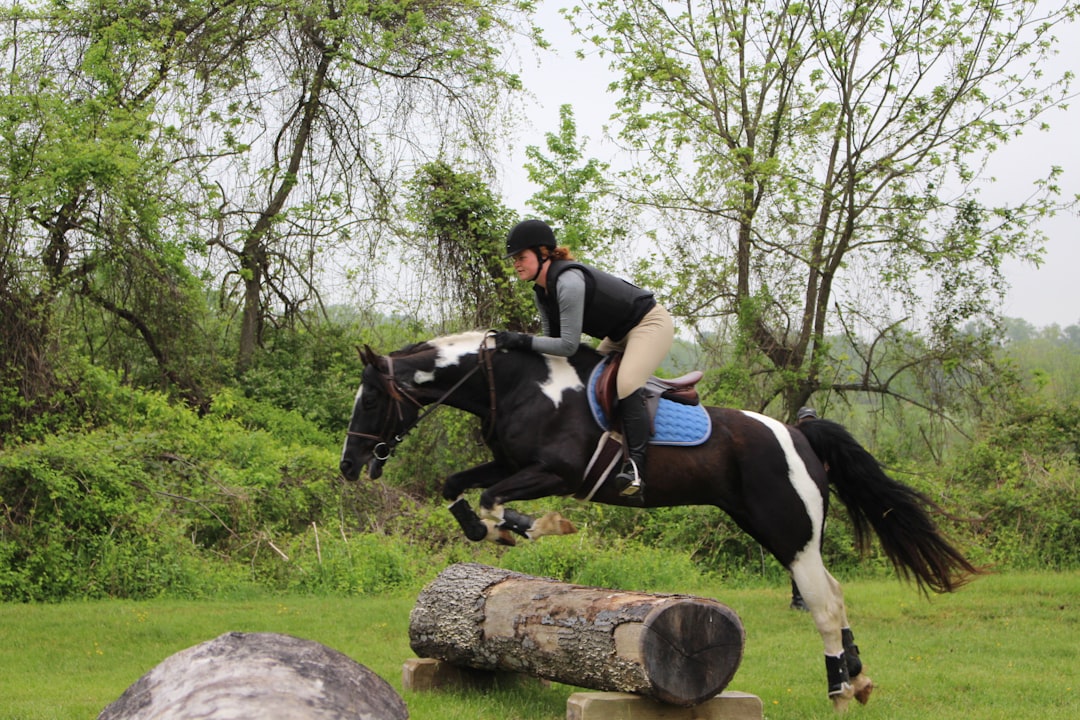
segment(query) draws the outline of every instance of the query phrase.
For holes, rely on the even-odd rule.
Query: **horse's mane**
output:
[[[420,341],[390,352],[389,355],[396,357],[399,356],[408,356],[420,351],[420,350],[430,346],[428,341]]]
[[[435,345],[451,342],[474,342],[477,348],[480,348],[480,343],[484,338],[485,330],[470,330],[466,332],[460,332],[454,335],[446,335],[408,344],[399,350],[395,350],[389,354],[395,357],[402,355],[410,355],[427,350]]]
[[[439,345],[452,344],[474,344],[478,349],[487,332],[482,330],[474,330],[459,333],[441,336],[410,344],[389,354],[394,357],[407,356],[430,349]]]
[[[428,350],[441,345],[471,345],[479,349],[485,337],[491,331],[485,330],[472,330],[458,333],[435,337],[428,340],[413,343],[388,354],[393,357],[404,357]],[[587,355],[599,356],[598,351],[589,344],[583,343],[578,348],[577,355],[584,353]],[[489,347],[493,346],[492,342]]]

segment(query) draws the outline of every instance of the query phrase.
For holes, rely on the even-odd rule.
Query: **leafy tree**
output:
[[[523,291],[504,258],[506,231],[512,223],[512,213],[500,203],[480,174],[473,172],[456,172],[446,162],[438,161],[424,165],[410,184],[409,217],[417,224],[415,234],[409,242],[418,257],[416,265],[433,271],[441,291],[438,297],[454,299],[450,307],[442,307],[443,318],[467,328],[509,327],[520,330],[530,325],[533,312],[530,298]]]
[[[499,63],[512,16],[531,7],[529,2],[465,0],[355,3],[336,0],[293,0],[268,6],[252,1],[249,8],[265,14],[275,30],[242,47],[247,69],[228,94],[215,95],[211,108],[219,119],[203,124],[203,132],[213,129],[223,140],[213,153],[220,160],[197,173],[204,193],[193,206],[215,209],[196,221],[215,256],[213,267],[223,282],[222,297],[237,297],[240,315],[237,368],[248,368],[266,322],[289,324],[305,317],[299,310],[306,304],[320,304],[321,258],[356,239],[374,246],[383,232],[396,226],[394,205],[401,168],[437,156],[448,143],[480,148],[491,145],[489,134],[501,93],[518,88],[518,80]],[[190,104],[190,119],[207,109]]]
[[[190,61],[193,49],[207,43],[206,33],[235,20],[227,15],[215,25],[203,4],[160,5],[151,13],[146,5],[101,2],[78,5],[50,2],[3,8],[0,20],[5,66],[10,68],[2,97],[0,181],[4,230],[0,255],[0,295],[28,312],[33,333],[6,326],[4,336],[11,341],[5,363],[10,371],[19,358],[32,358],[18,384],[28,405],[51,388],[31,381],[51,374],[48,362],[59,339],[54,312],[69,306],[77,320],[103,328],[97,338],[137,336],[154,361],[157,373],[196,406],[206,403],[206,394],[180,359],[192,345],[191,324],[175,322],[189,314],[199,297],[184,263],[185,249],[162,232],[162,218],[177,210],[177,198],[162,179],[169,176],[169,161],[162,151],[162,135],[152,118],[154,99],[171,67]],[[96,312],[101,320],[87,320]]]
[[[1038,330],[1024,320],[1009,319],[1007,323],[1008,331],[1003,347],[1000,352],[1004,359],[1015,364],[1018,372],[1026,379],[1025,396],[1043,398],[1047,403],[1063,407],[1071,404],[1080,407],[1080,345],[1075,339],[1080,327],[1074,325],[1063,329],[1055,324]]]
[[[0,8],[0,46],[8,73],[0,105],[0,216],[0,297],[22,319],[19,327],[5,325],[2,371],[23,397],[10,399],[25,410],[50,376],[46,361],[58,341],[57,308],[71,309],[66,324],[94,357],[135,370],[132,379],[176,387],[190,403],[205,409],[209,396],[203,375],[216,361],[190,363],[191,356],[216,357],[215,340],[234,326],[212,326],[203,314],[205,294],[193,279],[191,267],[207,282],[219,281],[219,309],[239,314],[234,358],[240,371],[249,367],[266,323],[290,325],[313,316],[300,310],[321,303],[319,284],[323,255],[358,237],[373,241],[388,226],[400,166],[457,139],[482,148],[503,91],[518,88],[518,80],[497,62],[513,16],[531,10],[530,2],[382,2],[213,0],[146,2],[44,0]],[[151,357],[155,373],[146,373],[144,357]]]
[[[479,172],[456,172],[447,162],[439,161],[424,165],[410,184],[409,217],[418,228],[410,242],[418,256],[416,267],[429,267],[437,278],[442,296],[452,298],[455,316],[467,327],[507,327],[518,330],[536,330],[536,313],[527,285],[520,284],[503,257],[506,233],[516,219],[493,194],[485,179]],[[547,155],[534,145],[526,148],[528,179],[541,188],[526,202],[556,229],[558,240],[577,253],[600,258],[623,228],[611,227],[604,221],[603,197],[608,188],[604,175],[607,166],[594,159],[582,162],[584,142],[578,139],[571,106],[561,106],[559,132],[545,134]]]
[[[562,105],[559,112],[560,124],[558,133],[545,133],[546,156],[537,146],[527,146],[525,168],[529,181],[541,187],[526,203],[543,218],[559,230],[559,242],[570,247],[577,255],[583,253],[595,261],[610,247],[611,241],[625,232],[625,227],[619,227],[602,210],[603,197],[611,189],[604,175],[609,166],[593,158],[583,161],[586,139],[578,139],[572,106]]]
[[[917,373],[940,388],[957,377],[972,389],[985,386],[997,305],[1006,286],[1000,269],[1005,258],[1038,259],[1043,238],[1034,223],[1060,203],[1055,182],[1061,168],[1051,167],[1031,198],[1005,207],[982,203],[977,182],[985,156],[1068,100],[1072,76],[1046,77],[1044,71],[1058,41],[1054,34],[1076,18],[1077,4],[1014,0],[964,4],[942,2],[734,0],[658,3],[651,0],[603,0],[570,11],[580,35],[600,48],[617,74],[619,138],[642,159],[625,177],[640,204],[652,210],[658,227],[674,229],[661,241],[662,259],[651,270],[666,277],[671,308],[703,332],[727,329],[741,352],[732,360],[749,368],[758,406],[780,400],[788,417],[817,390],[837,389],[905,399],[941,411],[946,395],[914,397],[900,391],[899,377]],[[843,331],[855,372],[836,380],[841,361],[827,336]],[[979,338],[962,331],[966,324],[978,320],[985,333]],[[926,316],[919,314],[928,296],[933,306]]]

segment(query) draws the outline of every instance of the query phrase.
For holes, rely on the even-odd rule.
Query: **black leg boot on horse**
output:
[[[644,474],[646,453],[651,435],[651,425],[644,388],[641,388],[619,401],[618,410],[620,415],[624,440],[627,450],[628,458],[615,478],[615,483],[620,495],[630,500],[632,504],[640,506],[644,504],[645,480]]]

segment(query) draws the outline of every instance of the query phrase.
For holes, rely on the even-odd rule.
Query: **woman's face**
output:
[[[515,254],[511,258],[515,272],[521,280],[531,281],[536,278],[539,270],[539,259],[537,254],[534,250],[530,248]]]

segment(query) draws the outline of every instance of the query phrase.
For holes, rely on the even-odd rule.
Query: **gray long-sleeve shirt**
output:
[[[532,340],[532,349],[537,352],[553,355],[568,357],[576,352],[582,341],[582,327],[584,315],[586,285],[584,276],[581,270],[572,267],[559,276],[557,301],[559,309],[559,320],[560,336],[550,337],[550,322],[543,307],[538,303],[544,336],[534,336]]]

